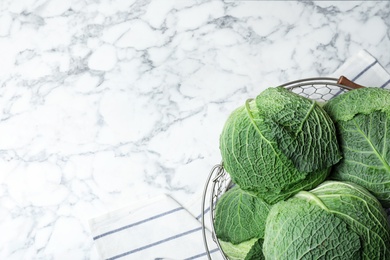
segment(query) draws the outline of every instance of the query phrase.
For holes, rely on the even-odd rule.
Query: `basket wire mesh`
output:
[[[229,260],[223,252],[220,244],[216,236],[214,226],[214,210],[218,200],[233,184],[228,173],[223,169],[223,162],[220,163],[214,166],[211,170],[205,185],[203,192],[201,214],[202,212],[202,231],[204,244],[208,258],[211,260],[210,246],[207,241],[206,234],[207,227],[206,222],[206,216],[209,212],[209,226],[211,229],[212,239],[217,246],[224,260]],[[360,88],[363,87],[349,80],[346,77],[342,76],[338,78],[321,77],[317,78],[309,78],[293,81],[281,85],[279,86],[284,87],[295,93],[318,102],[325,102],[338,95],[352,89]]]

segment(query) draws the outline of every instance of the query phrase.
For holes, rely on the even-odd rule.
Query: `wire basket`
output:
[[[211,257],[210,248],[206,236],[206,220],[205,216],[208,212],[210,214],[209,218],[212,236],[212,239],[218,247],[223,259],[228,260],[228,259],[222,250],[219,242],[216,236],[214,226],[215,207],[218,200],[225,192],[233,186],[233,184],[229,175],[224,169],[222,162],[213,167],[209,175],[203,192],[202,207],[201,211],[202,213],[203,240],[209,260]],[[364,87],[349,80],[346,77],[342,76],[339,78],[329,78],[325,77],[319,78],[308,78],[289,82],[280,86],[290,90],[295,93],[318,102],[325,102],[338,95],[349,90]]]

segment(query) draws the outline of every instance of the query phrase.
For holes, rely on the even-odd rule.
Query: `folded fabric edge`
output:
[[[165,203],[170,203],[173,207],[176,203],[177,207],[173,210],[163,211],[156,215],[155,214],[145,215],[145,219],[141,221],[135,222],[135,224],[144,223],[150,220],[154,220],[164,215],[165,215],[177,212],[187,213],[181,217],[188,216],[188,220],[193,221],[199,225],[195,230],[199,230],[202,229],[201,223],[187,210],[179,203],[168,194],[161,194],[154,197],[144,199],[128,205],[116,210],[111,211],[105,214],[100,215],[90,219],[89,222],[92,235],[95,242],[100,241],[95,247],[99,255],[104,256],[108,254],[100,247],[101,240],[117,232],[121,232],[129,227],[133,228],[134,222],[126,226],[122,226],[118,228],[117,221],[129,217],[129,212],[141,210],[147,208],[154,207],[154,205],[168,205]],[[207,229],[205,229],[205,233],[208,244],[212,243],[211,232]],[[206,251],[190,258],[195,257],[197,259],[206,256]],[[216,245],[211,247],[210,253],[217,253]],[[101,231],[107,228],[108,226],[110,231]],[[171,237],[167,237],[163,242],[171,239]],[[159,241],[151,243],[153,244],[159,244]],[[199,243],[201,240],[201,236],[199,236]]]
[[[359,56],[363,58],[363,59],[367,59],[368,62],[372,61],[376,61],[381,68],[388,73],[389,73],[384,66],[380,63],[376,57],[372,55],[369,51],[365,49],[361,49],[357,54],[357,56]]]
[[[337,78],[341,76],[345,76],[356,83],[361,84],[367,87],[373,87],[388,88],[390,85],[390,74],[371,53],[364,49],[362,49],[354,55],[345,60],[343,64],[337,69],[329,76]]]
[[[91,230],[94,230],[94,225],[104,223],[107,218],[108,220],[110,216],[117,216],[122,214],[126,214],[130,211],[139,209],[158,202],[166,200],[170,200],[175,203],[179,206],[183,208],[186,212],[201,224],[201,214],[194,215],[195,212],[199,212],[200,208],[199,202],[199,198],[198,196],[202,197],[202,194],[198,194],[195,198],[190,200],[186,203],[182,203],[178,202],[175,198],[168,194],[161,194],[151,197],[142,199],[124,206],[117,209],[113,210],[91,217],[88,221]],[[206,230],[210,231],[208,227],[206,227]]]
[[[90,228],[95,224],[103,221],[110,215],[117,215],[124,212],[128,212],[129,210],[133,210],[153,204],[166,199],[171,199],[173,200],[169,195],[165,194],[160,194],[155,196],[139,200],[136,202],[125,205],[115,210],[110,211],[90,218],[88,222],[89,222]]]

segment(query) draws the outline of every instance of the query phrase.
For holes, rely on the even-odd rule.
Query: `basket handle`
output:
[[[337,82],[338,84],[346,86],[351,88],[352,89],[364,88],[364,86],[357,84],[354,82],[350,80],[344,76],[340,76]]]

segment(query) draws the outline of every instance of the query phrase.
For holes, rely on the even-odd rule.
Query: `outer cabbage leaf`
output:
[[[220,139],[220,149],[225,168],[235,182],[244,190],[252,191],[256,193],[269,203],[274,203],[290,196],[303,189],[310,189],[316,186],[326,178],[329,172],[329,167],[310,172],[299,171],[294,164],[278,147],[277,140],[272,139],[272,130],[269,125],[265,123],[265,119],[260,115],[255,100],[248,101],[246,105],[238,108],[231,114],[224,126]],[[321,151],[317,151],[316,156],[319,158],[327,156]],[[323,129],[324,133],[328,130]]]
[[[360,259],[360,243],[359,236],[348,228],[345,222],[315,204],[299,198],[294,197],[286,201],[282,201],[274,205],[269,214],[267,220],[263,248],[263,252],[266,259],[287,259],[291,260],[300,259],[338,259],[342,260],[351,259]]]
[[[264,240],[262,239],[258,239],[255,243],[251,248],[247,255],[246,256],[244,260],[265,260],[265,259],[262,248],[263,248],[263,244]]]
[[[323,205],[328,211],[344,221],[349,227],[352,230],[359,235],[362,246],[361,253],[363,259],[390,259],[390,226],[387,220],[387,215],[380,203],[376,198],[365,189],[360,186],[353,183],[340,182],[336,181],[328,181],[309,192],[320,200]]]
[[[264,202],[262,199],[242,190],[237,186],[236,186],[224,193],[216,205],[214,225],[216,234],[218,239],[236,244],[247,241],[254,238],[264,238],[265,223],[269,210],[271,206]]]
[[[222,249],[225,255],[229,257],[229,260],[263,260],[265,259],[263,253],[262,254],[263,239],[254,239],[256,238],[243,242],[239,244],[233,244],[229,242],[226,242],[221,240],[219,241]]]
[[[276,192],[271,190],[271,191],[263,193],[264,192],[256,192],[257,196],[262,198],[268,203],[272,205],[279,201],[284,200],[292,196],[302,190],[309,190],[317,186],[323,182],[326,178],[330,172],[330,168],[326,169],[310,173],[311,174],[306,177],[307,178],[295,183],[290,183],[290,185],[286,185],[283,190],[278,193],[274,193]]]
[[[390,90],[374,88],[363,88],[350,91],[334,98],[329,101],[324,107],[335,122],[342,154],[343,158],[334,168],[332,175],[335,180],[350,181],[356,183],[366,188],[380,200],[384,206],[390,207],[390,99]]]
[[[332,119],[336,121],[348,121],[354,118],[355,115],[360,114],[369,114],[375,111],[389,112],[390,108],[389,106],[390,98],[390,91],[386,89],[376,88],[361,88],[359,89],[351,90],[333,98],[326,103],[324,107],[325,111],[329,114]]]
[[[334,124],[331,119],[321,106],[313,100],[308,99],[292,92],[282,87],[268,88],[255,98],[258,111],[260,117],[264,118],[264,123],[270,130],[263,133],[268,139],[275,140],[278,148],[290,159],[298,170],[306,172],[312,172],[321,169],[327,168],[338,162],[341,158],[336,136],[336,132]]]

